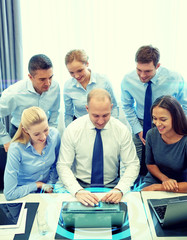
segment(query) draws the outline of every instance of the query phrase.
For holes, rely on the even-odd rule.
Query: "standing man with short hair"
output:
[[[21,117],[23,110],[32,106],[38,106],[44,110],[48,118],[49,125],[52,126],[57,127],[57,123],[59,114],[60,102],[60,88],[58,82],[52,81],[53,75],[53,66],[51,61],[45,54],[39,54],[34,56],[30,59],[28,67],[29,73],[29,80],[21,80],[10,86],[5,90],[4,90],[0,99],[0,118],[3,118],[7,116],[11,115],[11,120],[10,135],[6,131],[5,126],[0,121],[0,144],[3,144],[5,151],[8,151],[9,144],[11,139],[17,130],[20,123]]]
[[[82,204],[86,205],[90,204],[91,205],[97,204],[99,200],[95,194],[83,189],[86,187],[109,187],[113,189],[100,200],[113,203],[118,203],[126,192],[129,191],[139,173],[139,160],[136,154],[136,150],[129,129],[121,122],[111,116],[111,112],[112,106],[110,94],[105,89],[94,89],[89,92],[87,99],[87,105],[86,107],[88,114],[77,119],[68,125],[64,132],[61,143],[61,147],[57,164],[57,170],[61,180],[71,194],[75,196]],[[124,166],[124,174],[119,177],[118,175],[121,164]]]
[[[160,58],[160,54],[158,49],[149,45],[140,47],[137,52],[135,57],[136,65],[136,69],[130,73],[125,75],[122,81],[121,86],[121,93],[122,107],[125,113],[126,117],[130,124],[132,128],[134,135],[133,139],[135,144],[138,156],[141,162],[142,167],[140,173],[141,175],[145,175],[147,171],[144,164],[144,155],[142,155],[142,148],[144,148],[145,142],[146,131],[151,127],[151,118],[150,111],[146,104],[151,105],[151,102],[153,102],[159,97],[163,95],[171,95],[175,97],[181,104],[186,114],[187,114],[187,88],[183,78],[180,74],[171,71],[163,67],[161,67],[159,62]],[[150,122],[149,127],[147,124],[147,118],[150,118]],[[149,94],[145,95],[149,88]],[[145,99],[149,99],[147,103]],[[145,129],[143,133],[143,128]]]

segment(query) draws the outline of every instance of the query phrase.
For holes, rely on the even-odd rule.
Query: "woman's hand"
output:
[[[52,193],[53,192],[53,188],[50,184],[46,184],[42,182],[36,182],[37,187],[38,189],[42,189],[45,191],[43,192]]]
[[[163,186],[166,191],[173,191],[178,192],[179,188],[178,184],[176,180],[172,179],[169,178],[169,179],[162,181],[162,184]]]
[[[152,185],[145,187],[140,191],[159,191],[160,189],[160,192],[163,187],[162,184],[152,184]]]

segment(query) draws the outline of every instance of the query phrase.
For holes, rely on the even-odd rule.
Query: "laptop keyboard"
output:
[[[167,206],[168,205],[163,205],[165,206],[159,206],[155,207],[154,206],[155,210],[160,218],[160,219],[164,219],[165,214]]]

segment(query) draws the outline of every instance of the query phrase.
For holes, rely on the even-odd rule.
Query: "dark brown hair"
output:
[[[156,99],[151,108],[151,116],[153,109],[157,106],[166,109],[169,111],[172,117],[172,126],[175,132],[180,135],[187,135],[187,118],[179,102],[173,97],[169,95],[164,95],[166,96],[162,96]]]
[[[146,45],[148,46],[144,46],[140,47],[136,53],[135,57],[135,61],[138,63],[149,63],[153,61],[154,66],[156,67],[160,59],[160,54],[158,49],[153,47],[151,46],[153,45]]]

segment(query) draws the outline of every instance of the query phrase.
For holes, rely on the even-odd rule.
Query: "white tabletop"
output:
[[[64,201],[76,201],[76,199],[71,195],[67,193],[54,193],[50,194],[30,194],[20,199],[11,202],[25,201],[26,202],[39,202],[40,204],[33,223],[29,240],[41,240],[46,239],[50,240],[55,239],[55,235],[58,223],[59,216],[63,200]],[[150,240],[152,239],[146,216],[142,202],[141,197],[139,192],[130,192],[125,195],[122,200],[127,202],[129,220],[130,232],[132,240],[142,240],[140,239]],[[74,239],[94,239],[112,239],[111,229],[83,229],[85,230],[77,229],[74,235]],[[45,236],[41,235],[39,221],[41,223],[43,219],[44,225],[47,224],[48,231]],[[15,235],[9,234],[10,235],[0,239],[3,240],[12,240]],[[5,201],[4,195],[0,193],[0,202]],[[106,193],[95,193],[100,199]]]
[[[145,208],[146,214],[147,216],[150,229],[150,230],[152,237],[153,240],[187,240],[187,237],[157,237],[153,222],[151,215],[151,214],[147,201],[147,199],[153,199],[168,198],[182,196],[187,195],[187,194],[181,193],[164,192],[160,191],[142,191],[141,193]]]

